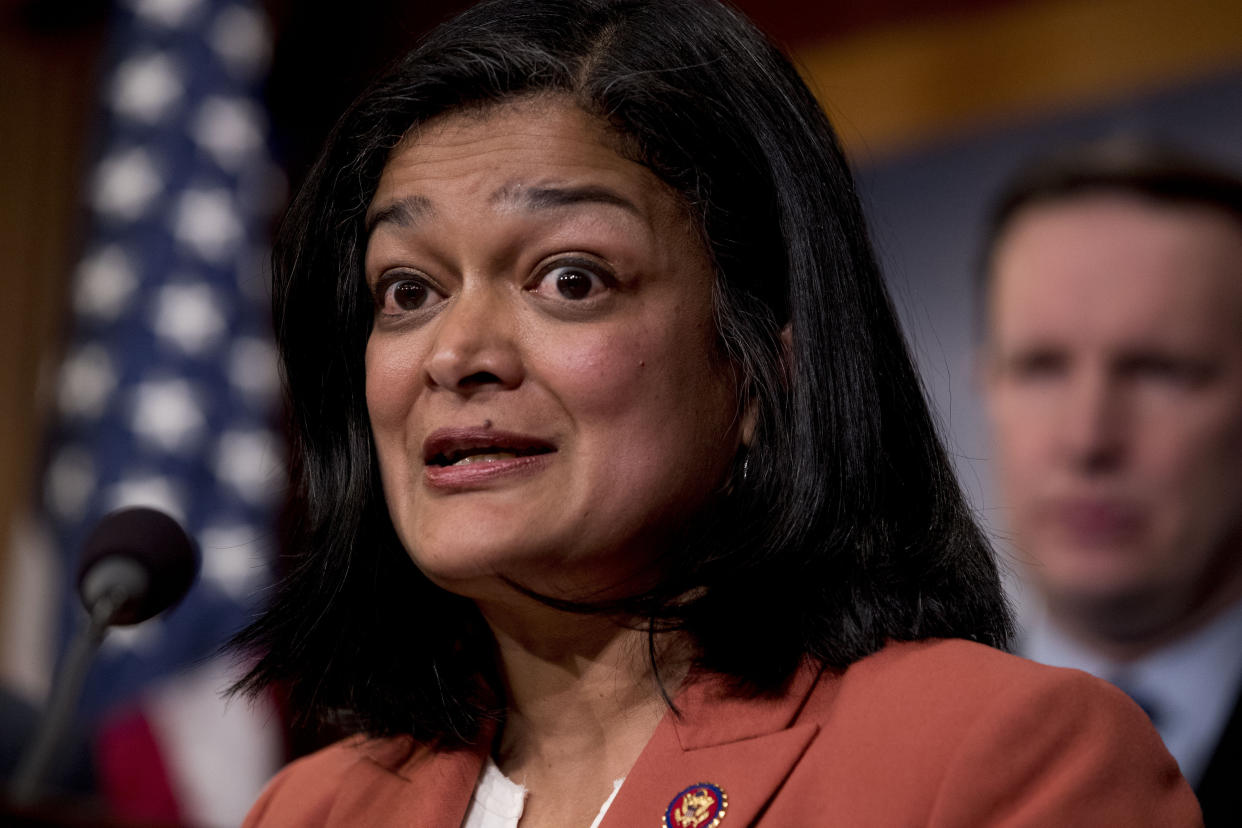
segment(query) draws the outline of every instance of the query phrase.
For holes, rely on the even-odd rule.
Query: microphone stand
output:
[[[41,785],[55,758],[67,728],[73,718],[85,678],[94,655],[102,643],[115,616],[130,598],[128,589],[110,589],[94,603],[85,625],[81,627],[73,640],[52,687],[51,695],[35,738],[23,754],[15,772],[11,789],[12,802],[19,805],[31,805],[36,799]]]

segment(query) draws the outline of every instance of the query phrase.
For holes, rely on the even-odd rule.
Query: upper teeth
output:
[[[461,465],[476,462],[495,462],[499,460],[515,458],[517,455],[511,452],[494,452],[469,455],[451,464],[452,465]]]

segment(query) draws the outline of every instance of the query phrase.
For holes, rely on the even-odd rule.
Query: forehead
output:
[[[390,154],[371,204],[369,216],[382,204],[422,191],[439,198],[457,197],[485,201],[497,210],[521,202],[526,187],[547,185],[596,185],[654,213],[667,208],[669,201],[678,201],[674,192],[647,168],[621,153],[623,139],[598,118],[588,114],[567,99],[553,95],[502,102],[479,109],[447,113],[413,129]]]
[[[1130,341],[1202,342],[1208,339],[1242,341],[1242,227],[1231,217],[1207,207],[1162,204],[1127,195],[1098,194],[1032,205],[1018,212],[998,241],[993,259],[988,311],[990,336],[1002,338],[1052,336],[1119,344]]]

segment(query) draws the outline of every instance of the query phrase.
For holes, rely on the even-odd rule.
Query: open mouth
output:
[[[476,433],[442,430],[429,437],[424,446],[424,461],[427,466],[443,467],[462,466],[477,463],[492,463],[555,452],[555,448],[545,441],[521,435],[500,433],[490,430],[484,433]]]
[[[457,466],[480,462],[495,462],[503,460],[548,453],[553,451],[549,448],[512,449],[501,446],[486,446],[472,449],[465,449],[444,453],[439,453],[428,459],[427,465],[442,466]]]

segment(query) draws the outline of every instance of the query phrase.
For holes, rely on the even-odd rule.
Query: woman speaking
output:
[[[291,765],[269,784],[248,825],[554,826],[1069,825],[1197,825],[1194,798],[1142,713],[1114,689],[1081,673],[1045,668],[1003,653],[1011,627],[990,549],[967,509],[938,439],[870,249],[853,183],[827,119],[786,59],[737,13],[710,0],[501,0],[482,4],[431,34],[346,112],[284,222],[275,254],[275,317],[292,413],[296,486],[294,562],[266,612],[238,641],[260,657],[242,689],[283,682],[297,712],[358,734]]]

